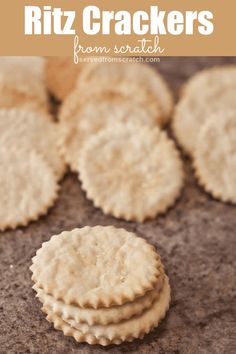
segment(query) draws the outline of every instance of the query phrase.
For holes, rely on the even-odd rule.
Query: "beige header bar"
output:
[[[132,1],[122,0],[118,1],[52,0],[43,1],[31,0],[15,0],[2,3],[0,10],[0,55],[20,55],[73,56],[75,43],[78,56],[99,55],[138,56],[216,56],[220,55],[231,56],[236,56],[235,36],[236,32],[235,27],[236,5],[235,1],[209,0],[185,0],[179,1],[169,0],[151,1],[147,0],[139,1]],[[75,29],[73,34],[45,34],[25,35],[25,6],[40,7],[33,13],[37,26],[27,22],[27,30],[32,29],[41,33],[60,32],[65,28],[65,32]],[[88,12],[87,6],[96,6],[99,11]],[[57,9],[57,15],[51,13],[56,8],[62,9],[62,17]],[[83,27],[89,31],[99,32],[93,35],[85,33]],[[160,18],[156,17],[157,6]],[[209,18],[209,13],[213,13],[213,19]],[[74,20],[72,14],[67,11],[75,12]],[[101,34],[102,30],[111,34]],[[131,34],[120,34],[123,32],[128,33],[130,29]],[[115,11],[108,14],[103,11]],[[118,11],[127,11],[126,15]],[[40,19],[36,20],[39,16],[39,11],[41,11]],[[29,8],[29,13],[33,8]],[[165,11],[164,15],[161,11]]]

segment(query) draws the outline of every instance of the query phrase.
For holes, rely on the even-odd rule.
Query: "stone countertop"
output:
[[[198,187],[192,173],[188,159],[185,156],[186,183],[182,196],[166,215],[142,224],[122,221],[106,216],[99,210],[94,208],[91,202],[86,200],[75,175],[69,174],[64,178],[58,200],[47,216],[43,217],[26,227],[0,234],[0,353],[5,354],[35,353],[39,354],[102,353],[152,353],[236,354],[236,207],[231,206],[215,201]],[[51,235],[82,226],[100,224],[105,225],[113,224],[136,232],[156,246],[161,255],[172,285],[172,301],[169,313],[159,326],[142,340],[136,340],[132,343],[126,343],[119,346],[102,347],[79,344],[72,338],[66,337],[59,331],[54,330],[52,325],[48,323],[40,310],[40,303],[35,299],[29,269],[31,258],[44,241],[48,240]],[[186,78],[201,68],[223,63],[236,62],[236,58],[162,58],[160,63],[155,64],[165,76],[176,93]]]

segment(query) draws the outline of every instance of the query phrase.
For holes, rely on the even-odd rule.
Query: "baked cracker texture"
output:
[[[173,132],[184,151],[191,155],[194,153],[198,133],[204,123],[210,114],[225,109],[236,109],[236,102],[235,98],[236,94],[236,65],[230,65],[228,66],[215,67],[208,69],[202,70],[189,79],[189,81],[185,84],[182,95],[175,109],[174,117],[172,123]]]
[[[85,324],[81,324],[78,326],[74,320],[69,320],[65,321],[53,313],[44,308],[43,311],[47,313],[47,317],[48,321],[53,322],[55,328],[63,331],[63,334],[74,337],[77,342],[86,342],[90,344],[99,344],[105,346],[113,344],[120,344],[125,341],[132,341],[137,338],[141,339],[154,328],[158,326],[159,322],[164,318],[169,308],[170,300],[170,288],[168,278],[165,277],[164,285],[162,290],[158,299],[156,299],[150,308],[145,311],[140,315],[135,316],[128,320],[116,324],[112,324],[105,326],[100,325],[94,326],[89,326]]]
[[[0,109],[0,146],[5,146],[17,148],[18,147],[22,147],[29,150],[29,151],[33,149],[42,154],[52,168],[58,180],[64,175],[65,169],[65,163],[59,154],[58,129],[58,125],[52,121],[50,115],[42,111],[34,110],[31,108],[22,107],[24,108]]]
[[[194,154],[194,166],[198,180],[205,190],[211,194],[214,197],[224,202],[236,203],[236,110],[222,110],[209,116],[199,133]]]
[[[13,106],[15,101],[23,98],[29,102],[33,102],[43,109],[48,110],[48,98],[45,80],[44,79],[44,71],[45,59],[41,57],[22,57],[16,56],[8,57],[2,56],[0,59],[0,94],[6,95],[7,91],[9,96],[7,100],[8,107]],[[3,100],[0,100],[2,106],[6,107]]]
[[[76,341],[102,345],[119,344],[125,341],[131,341],[137,338],[141,338],[155,327],[165,315],[169,307],[170,301],[170,290],[169,281],[159,256],[155,249],[143,239],[128,231],[110,226],[99,226],[91,227],[86,227],[63,232],[59,235],[55,235],[38,250],[30,268],[33,274],[32,278],[36,295],[43,304],[42,309],[47,315],[47,320],[53,323],[55,328],[62,330],[64,334],[74,337]]]
[[[17,227],[27,225],[30,221],[37,220],[41,215],[46,214],[49,208],[53,205],[56,198],[57,198],[58,186],[54,173],[43,158],[39,154],[34,151],[30,151],[22,149],[17,149],[0,147],[0,163],[1,167],[0,182],[0,191],[1,195],[0,210],[0,230],[2,231],[9,228],[13,229]]]
[[[156,127],[152,128],[144,126],[140,127],[131,124],[114,126],[103,131],[88,140],[82,149],[78,165],[79,177],[82,184],[82,188],[86,193],[87,197],[92,200],[95,206],[101,208],[105,214],[109,214],[127,220],[142,222],[147,219],[153,218],[160,214],[164,213],[168,208],[172,206],[180,194],[183,184],[184,177],[182,163],[178,152],[173,141],[168,138],[165,132]]]
[[[97,308],[123,304],[144,295],[148,291],[154,289],[159,280],[161,272],[158,268],[159,261],[159,257],[154,248],[143,239],[123,229],[118,229],[112,226],[104,227],[100,226],[92,227],[87,226],[81,229],[77,229],[67,232],[63,232],[59,235],[53,236],[49,242],[45,242],[37,252],[32,264],[31,270],[33,274],[32,279],[35,283],[37,288],[42,289],[46,293],[53,296],[57,300],[61,300],[66,304],[72,304],[82,307],[88,307]]]
[[[119,94],[101,94],[82,101],[80,104],[75,100],[78,96],[74,91],[72,95],[69,99],[66,110],[62,115],[69,117],[66,119],[60,119],[59,123],[60,141],[60,147],[61,153],[65,160],[73,171],[77,171],[78,162],[81,150],[85,142],[92,136],[107,127],[112,126],[117,123],[126,123],[130,121],[134,124],[139,124],[147,125],[154,128],[157,124],[158,113],[155,107],[151,106],[147,107],[143,104],[139,104],[134,102],[127,97]],[[70,104],[71,101],[71,108],[69,108]]]
[[[82,91],[89,91],[91,95],[102,90],[122,85],[122,82],[125,81],[124,88],[125,86],[127,91],[129,86],[135,84],[148,90],[150,98],[154,99],[159,103],[162,113],[162,125],[169,121],[173,108],[173,98],[169,88],[163,77],[154,69],[151,66],[138,63],[120,63],[114,62],[112,63],[90,63],[85,67],[77,81],[77,87]]]
[[[144,310],[150,307],[154,301],[159,295],[160,291],[163,287],[164,275],[164,270],[162,270],[157,284],[154,289],[149,291],[142,296],[134,300],[135,301],[125,303],[124,305],[107,307],[98,309],[88,308],[82,308],[77,306],[71,305],[67,305],[61,301],[55,300],[53,296],[47,294],[41,289],[34,285],[33,288],[37,293],[36,297],[37,296],[47,311],[52,312],[56,315],[67,320],[73,319],[76,323],[87,323],[89,326],[98,324],[101,325],[106,325],[110,323],[117,323],[123,320],[127,320],[135,315],[141,314]],[[158,269],[162,268],[161,261]]]

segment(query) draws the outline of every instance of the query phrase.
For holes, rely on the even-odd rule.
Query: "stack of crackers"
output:
[[[92,200],[95,206],[101,208],[105,214],[109,214],[122,219],[141,222],[165,212],[168,208],[172,206],[180,194],[183,184],[183,169],[181,159],[173,141],[168,136],[164,128],[169,121],[173,107],[173,98],[166,83],[159,73],[147,65],[134,63],[91,63],[78,69],[77,82],[71,82],[69,86],[73,88],[63,101],[59,114],[60,144],[61,154],[72,171],[78,173],[81,185],[88,198]],[[62,98],[60,87],[55,91],[55,86],[60,84],[58,78],[53,79],[53,74],[50,62],[47,67],[47,79],[52,81],[48,87],[54,87],[53,91],[57,98]]]
[[[35,57],[0,57],[0,163],[2,172],[0,176],[0,191],[1,195],[0,210],[0,230],[27,225],[30,221],[38,219],[40,215],[45,214],[54,203],[57,196],[59,187],[58,182],[65,172],[65,164],[58,151],[58,126],[49,113],[48,96],[46,84],[44,77],[44,59]]]
[[[34,288],[46,314],[49,321],[53,323],[55,328],[63,331],[65,335],[72,336],[79,342],[86,342],[90,344],[99,344],[105,346],[111,344],[119,344],[125,341],[131,341],[137,338],[141,338],[153,328],[157,326],[159,322],[165,315],[170,303],[170,289],[169,282],[160,259],[154,248],[143,239],[123,229],[118,229],[112,226],[104,227],[100,226],[88,227],[77,229],[54,236],[49,241],[44,243],[33,259],[31,270],[33,274],[32,278],[35,283]]]
[[[189,80],[183,89],[182,96],[176,108],[172,126],[176,137],[182,147],[192,158],[196,175],[200,185],[215,198],[225,202],[236,203],[236,95],[236,66],[223,66],[204,70],[198,73]]]

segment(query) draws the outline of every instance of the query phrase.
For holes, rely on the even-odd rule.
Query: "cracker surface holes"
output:
[[[177,150],[174,145],[173,141],[168,138],[165,132],[161,131],[157,128],[143,127],[139,127],[128,124],[129,125],[117,125],[115,129],[107,129],[95,136],[89,139],[82,149],[78,167],[80,173],[79,177],[82,183],[82,187],[86,193],[89,199],[93,200],[95,206],[101,208],[105,214],[110,214],[116,217],[141,222],[165,212],[169,207],[173,205],[180,193],[183,185],[183,171],[182,164]]]
[[[85,227],[81,229],[76,229],[69,232],[64,232],[59,235],[52,237],[50,241],[43,244],[33,259],[33,263],[31,267],[33,274],[33,279],[37,287],[46,293],[53,296],[56,300],[61,300],[66,304],[72,304],[82,307],[90,307],[94,308],[107,307],[114,305],[121,305],[145,294],[148,290],[152,290],[156,285],[159,279],[160,271],[158,268],[159,258],[153,247],[144,240],[138,237],[134,234],[111,226],[107,227],[98,226],[94,227]]]

